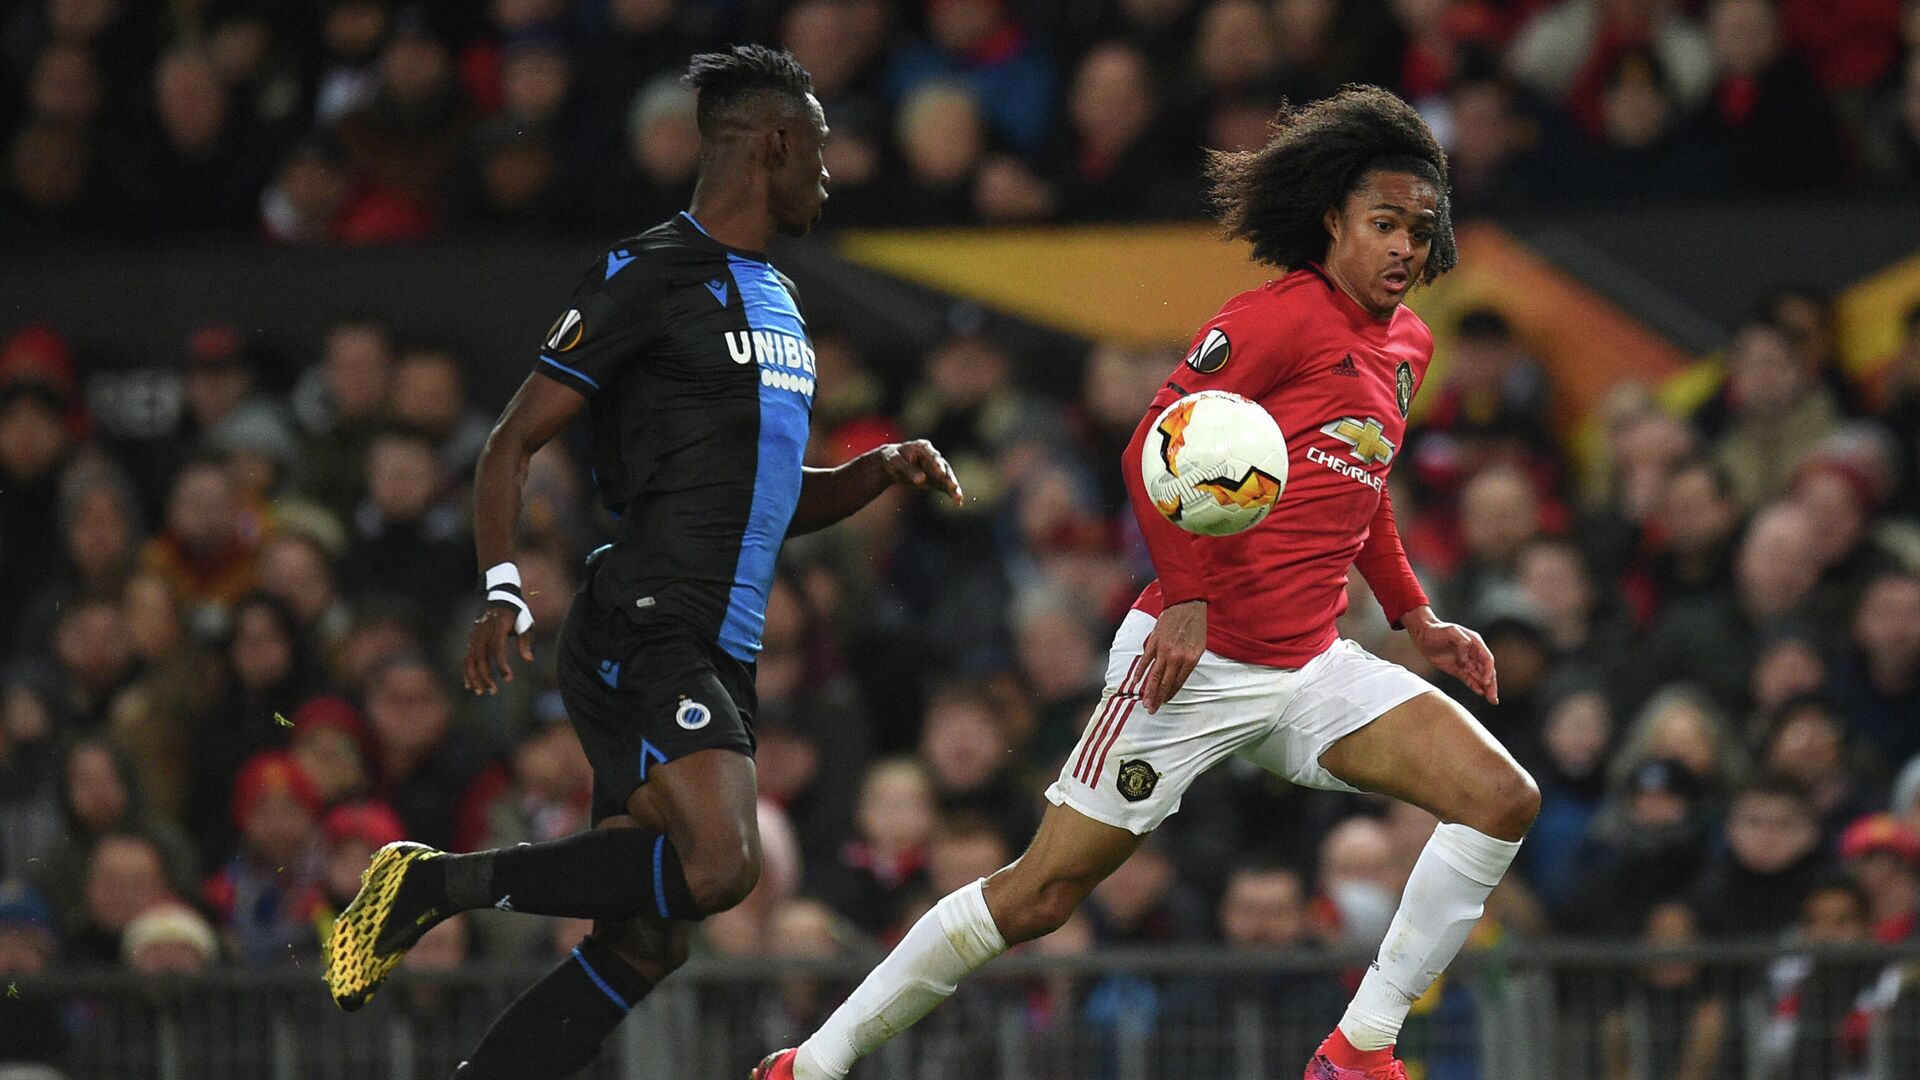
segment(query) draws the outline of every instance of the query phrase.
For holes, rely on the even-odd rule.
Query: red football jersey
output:
[[[1428,602],[1407,561],[1395,526],[1384,482],[1404,437],[1407,410],[1432,358],[1432,332],[1416,314],[1402,305],[1386,323],[1377,320],[1313,266],[1232,298],[1196,336],[1188,355],[1156,396],[1122,459],[1126,482],[1159,579],[1144,591],[1134,606],[1156,616],[1167,603],[1208,600],[1208,649],[1233,660],[1296,669],[1327,648],[1337,638],[1335,619],[1345,610],[1348,567],[1357,566],[1395,625],[1404,613]],[[1158,452],[1155,422],[1168,405],[1186,394],[1211,389],[1231,391],[1259,403],[1273,415],[1288,443],[1289,475],[1278,505],[1258,526],[1228,537],[1201,537],[1186,532],[1160,515],[1146,495],[1138,463],[1145,448]]]

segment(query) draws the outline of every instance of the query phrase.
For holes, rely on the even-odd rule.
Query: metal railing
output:
[[[1920,947],[1801,949],[1723,945],[1654,950],[1626,945],[1511,946],[1464,955],[1409,1019],[1399,1049],[1417,1080],[1785,1080],[1909,1080],[1920,1076]],[[1310,1052],[1337,1021],[1367,956],[1153,948],[1060,957],[1008,956],[974,976],[950,1002],[857,1068],[853,1080],[1268,1080],[1298,1075]],[[339,1013],[310,967],[275,973],[223,973],[152,981],[116,974],[65,974],[11,981],[1,1018],[54,1025],[67,1044],[58,1064],[70,1080],[444,1080],[493,1019],[538,971],[479,967],[439,973],[403,973],[359,1014]],[[597,1079],[741,1080],[760,1055],[807,1035],[870,967],[873,957],[796,961],[703,957],[678,972],[628,1018],[588,1076]]]

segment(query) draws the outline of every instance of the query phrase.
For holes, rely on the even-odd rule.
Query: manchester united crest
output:
[[[1157,785],[1159,774],[1144,760],[1123,760],[1120,764],[1116,781],[1119,792],[1127,801],[1138,802],[1150,796]]]
[[[1414,378],[1410,363],[1403,360],[1398,366],[1396,372],[1396,403],[1403,419],[1407,418],[1414,390]]]

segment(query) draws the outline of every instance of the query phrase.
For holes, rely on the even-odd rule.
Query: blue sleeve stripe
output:
[[[663,867],[664,847],[667,837],[663,834],[656,839],[653,857],[653,874],[656,902],[660,916],[664,919],[671,917],[664,891],[664,878]]]
[[[582,954],[579,948],[575,947],[571,952],[572,957],[577,961],[595,985],[624,1012],[631,1012],[631,1006],[595,971]]]
[[[549,356],[541,355],[539,359],[543,362],[561,371],[574,376],[587,384],[597,391],[601,388],[598,382],[584,373],[561,363]]]

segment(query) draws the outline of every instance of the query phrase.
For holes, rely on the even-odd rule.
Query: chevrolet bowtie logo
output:
[[[1361,421],[1349,417],[1325,424],[1320,431],[1351,446],[1350,456],[1364,464],[1390,464],[1395,452],[1394,444],[1384,437],[1384,428],[1378,420],[1371,418]]]

